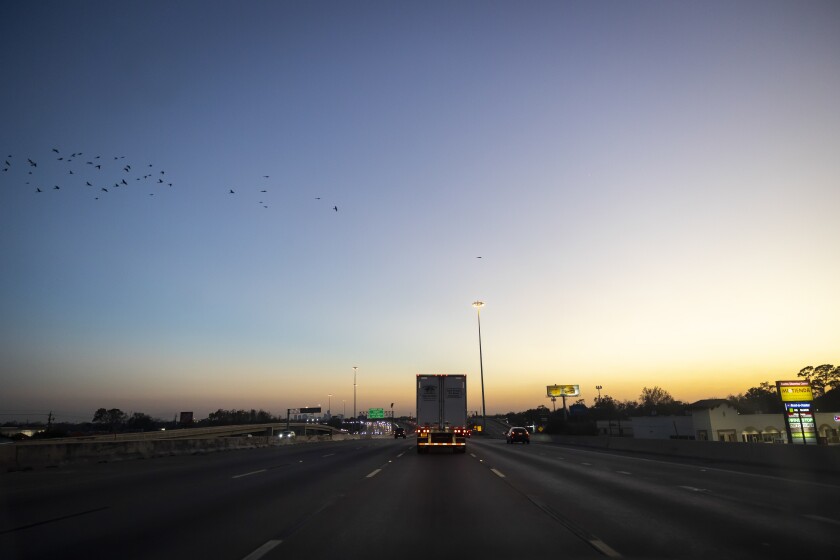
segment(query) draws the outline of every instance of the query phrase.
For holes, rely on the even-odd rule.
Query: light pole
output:
[[[483,376],[483,361],[481,341],[480,316],[480,311],[484,304],[482,301],[476,301],[472,304],[477,310],[478,327],[479,345],[480,367],[482,402],[482,432],[486,434],[486,415],[485,400]]]
[[[600,392],[603,387],[604,386],[598,385],[595,387],[598,392],[598,402],[600,402],[601,396]]]
[[[343,420],[346,421],[346,400],[343,399],[342,401],[343,405]]]
[[[353,366],[354,374],[354,393],[353,410],[353,414],[354,422],[357,417],[356,408],[356,389],[357,385],[356,381],[357,377],[357,372],[358,366]]]
[[[331,418],[331,400],[332,394],[328,394],[328,409],[327,414],[328,418]]]

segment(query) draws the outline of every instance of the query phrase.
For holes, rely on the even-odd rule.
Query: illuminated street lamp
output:
[[[600,392],[603,387],[604,386],[598,385],[595,387],[598,392],[598,402],[600,402],[601,396]]]
[[[476,301],[472,304],[477,310],[478,327],[479,345],[480,367],[482,402],[482,432],[486,434],[486,413],[483,374],[483,361],[481,341],[480,318],[480,310],[485,304],[481,301]]]

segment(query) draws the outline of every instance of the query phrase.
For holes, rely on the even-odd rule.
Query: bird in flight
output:
[[[338,210],[337,205],[333,207],[334,211],[337,212],[338,212]]]
[[[266,190],[262,190],[259,192],[265,193],[268,191]]]
[[[100,189],[105,192],[109,192],[106,188],[103,187],[103,188]]]
[[[56,153],[59,153],[59,150],[55,148],[53,148],[52,151]]]
[[[230,194],[234,194],[234,190],[232,189],[230,189],[229,192]]]
[[[43,192],[40,188],[36,188],[36,192],[40,193]]]
[[[27,159],[29,163],[31,167],[37,167],[37,164],[32,160],[28,158]]]
[[[266,176],[262,176],[265,178],[269,178],[269,177],[267,174]]]

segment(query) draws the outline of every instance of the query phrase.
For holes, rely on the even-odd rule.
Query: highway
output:
[[[466,454],[434,453],[418,455],[409,439],[379,439],[303,444],[201,455],[85,465],[0,474],[0,558],[214,558],[236,560],[388,556],[452,558],[476,555],[487,558],[562,557],[569,558],[769,558],[807,555],[814,558],[833,558],[840,546],[840,483],[836,475],[780,474],[753,468],[712,465],[586,450],[547,443],[509,445],[499,439],[472,437]]]

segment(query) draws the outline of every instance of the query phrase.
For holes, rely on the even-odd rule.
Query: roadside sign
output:
[[[299,409],[301,414],[308,413],[320,413],[321,411],[321,407],[319,406],[317,407],[307,407],[301,408]]]
[[[368,419],[384,419],[384,408],[370,408],[368,412]]]
[[[777,381],[777,391],[780,397],[783,402],[808,402],[813,400],[813,394],[809,381],[796,380],[794,381]]]

